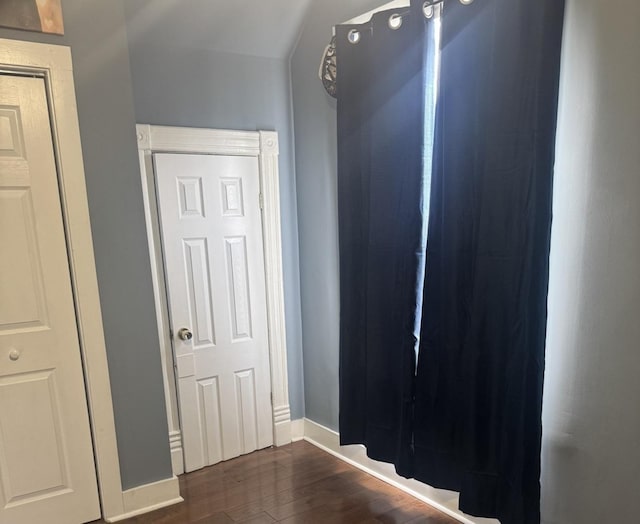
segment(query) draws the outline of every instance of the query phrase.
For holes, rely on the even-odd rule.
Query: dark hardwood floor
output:
[[[184,503],[124,521],[123,524],[209,524],[248,523],[255,524],[279,522],[288,523],[367,523],[456,524],[455,520],[389,485],[349,465],[306,442],[298,442],[285,447],[264,450],[179,477]]]

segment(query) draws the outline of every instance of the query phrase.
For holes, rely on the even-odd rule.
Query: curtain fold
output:
[[[395,463],[400,471],[411,467],[412,413],[416,358],[415,318],[419,296],[419,269],[423,265],[424,143],[425,55],[436,53],[424,30],[424,17],[411,14],[405,9],[377,13],[369,24],[337,26],[336,44],[338,60],[338,185],[340,264],[340,435],[342,444],[365,444],[370,458]],[[395,30],[388,25],[391,14],[402,15],[402,26]],[[349,42],[350,31],[358,31],[359,42]]]
[[[538,524],[540,520],[540,472],[541,422],[554,152],[563,10],[563,0],[479,0],[468,6],[448,1],[442,19],[441,79],[437,115],[421,340],[416,387],[414,438],[414,478],[435,486],[460,491],[460,510],[473,515],[499,518],[503,524]]]

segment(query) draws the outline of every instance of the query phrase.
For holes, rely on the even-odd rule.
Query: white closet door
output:
[[[100,512],[88,413],[63,223],[44,81],[40,79],[0,75],[0,522],[14,524],[77,524],[99,518]]]

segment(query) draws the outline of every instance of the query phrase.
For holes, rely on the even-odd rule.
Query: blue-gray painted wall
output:
[[[135,121],[123,7],[121,1],[85,0],[64,0],[65,36],[44,35],[20,31],[0,29],[0,38],[35,41],[71,46],[74,64],[74,74],[90,214],[112,391],[122,482],[125,489],[167,478],[172,476],[160,357],[136,144]]]
[[[552,230],[542,449],[542,521],[546,524],[598,524],[604,522],[639,522],[637,501],[640,483],[640,408],[640,321],[640,102],[640,3],[633,0],[567,0],[563,49],[554,189],[554,221]]]

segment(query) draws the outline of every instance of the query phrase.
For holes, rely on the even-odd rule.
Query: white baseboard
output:
[[[340,446],[338,433],[317,423],[305,418],[304,423],[304,440],[348,463],[430,505],[464,524],[499,524],[498,520],[473,517],[463,514],[458,508],[458,494],[454,492],[433,488],[414,480],[409,480],[399,476],[392,465],[375,461],[367,458],[364,446]]]
[[[180,497],[178,477],[174,477],[157,482],[137,487],[122,492],[124,514],[106,519],[107,522],[117,522],[182,502],[184,498]]]
[[[296,442],[304,439],[304,427],[305,419],[299,419],[291,421],[291,438],[292,442]]]

